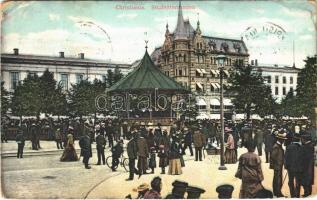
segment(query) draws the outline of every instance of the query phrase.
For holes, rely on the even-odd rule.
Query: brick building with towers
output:
[[[216,56],[222,54],[226,56],[226,58],[224,69],[224,88],[225,88],[229,74],[229,70],[233,69],[235,63],[248,64],[249,56],[247,48],[243,40],[214,37],[204,35],[203,30],[198,19],[195,30],[188,20],[184,20],[181,3],[179,3],[178,17],[176,27],[174,31],[170,32],[168,25],[166,25],[165,40],[162,46],[155,49],[151,56],[156,65],[167,75],[174,78],[178,82],[189,89],[195,94],[197,95],[197,105],[199,106],[200,114],[208,118],[219,118],[215,113],[219,113],[220,104],[219,101],[219,95],[220,83],[219,72],[216,61]],[[225,112],[230,113],[232,112],[232,104],[228,96],[224,101]]]

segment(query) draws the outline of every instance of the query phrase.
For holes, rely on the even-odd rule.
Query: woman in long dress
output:
[[[65,148],[63,153],[60,159],[60,161],[78,161],[78,157],[76,151],[74,147],[74,141],[73,136],[72,134],[68,134],[67,137],[67,143],[66,148]]]
[[[232,129],[225,129],[226,134],[228,134],[228,137],[226,145],[225,153],[224,158],[225,156],[225,163],[228,164],[233,164],[237,162],[237,159],[235,151],[234,139],[232,135]]]
[[[173,135],[172,140],[173,140],[170,147],[169,160],[169,167],[168,174],[173,175],[178,175],[182,174],[182,169],[180,156],[180,145],[177,138],[174,136]]]

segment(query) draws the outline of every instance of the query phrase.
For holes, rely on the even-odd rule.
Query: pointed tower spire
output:
[[[175,39],[185,39],[187,38],[186,33],[184,20],[182,12],[181,1],[179,1],[179,7],[178,14],[177,25],[174,32]]]
[[[200,23],[198,19],[197,24],[196,33],[200,35],[201,33],[200,27]]]
[[[166,37],[169,36],[168,21],[166,25],[166,30],[165,35]]]

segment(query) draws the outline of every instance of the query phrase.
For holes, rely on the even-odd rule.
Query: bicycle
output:
[[[116,170],[119,165],[123,167],[127,173],[128,171],[129,173],[129,159],[124,157],[123,155],[119,158],[119,162],[118,164],[115,168]],[[108,156],[106,159],[106,163],[109,168],[111,169],[112,167],[112,156]]]

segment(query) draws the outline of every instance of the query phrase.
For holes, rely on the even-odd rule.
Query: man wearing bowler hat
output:
[[[314,183],[314,146],[311,140],[312,140],[311,136],[308,134],[306,134],[302,136],[302,156],[303,162],[301,163],[303,168],[302,180],[301,184],[303,185],[304,189],[304,193],[303,197],[307,197],[307,196],[311,195],[312,191],[312,186]]]
[[[188,186],[187,189],[187,199],[199,199],[201,195],[201,194],[205,192],[205,190],[201,188],[192,186]]]
[[[292,139],[292,143],[290,144],[286,147],[285,156],[285,169],[287,169],[288,173],[289,180],[288,185],[289,185],[290,193],[292,198],[299,198],[300,196],[300,191],[301,179],[303,170],[302,163],[302,159],[300,139],[300,135],[295,133]]]
[[[239,198],[254,198],[257,192],[263,188],[262,184],[261,183],[264,179],[261,166],[261,161],[260,157],[256,154],[254,153],[256,146],[256,142],[254,141],[249,141],[245,143],[248,150],[248,152],[241,155],[239,159],[239,162],[238,169],[235,175],[237,178],[241,179],[242,183],[240,190]]]
[[[282,185],[283,168],[284,162],[284,151],[282,147],[282,145],[286,139],[286,133],[283,132],[283,130],[279,132],[276,132],[276,136],[277,140],[273,147],[272,153],[271,157],[270,168],[274,170],[273,185],[273,194],[277,197],[284,197],[284,196],[281,191]]]
[[[184,199],[184,195],[186,191],[188,184],[187,182],[184,182],[176,180],[176,181],[173,182],[172,185],[173,186],[172,193],[167,195],[166,198],[167,199]]]
[[[234,189],[234,187],[233,186],[228,184],[223,184],[225,185],[221,185],[216,188],[216,192],[218,193],[218,198],[221,199],[231,199],[232,197],[232,193]]]

